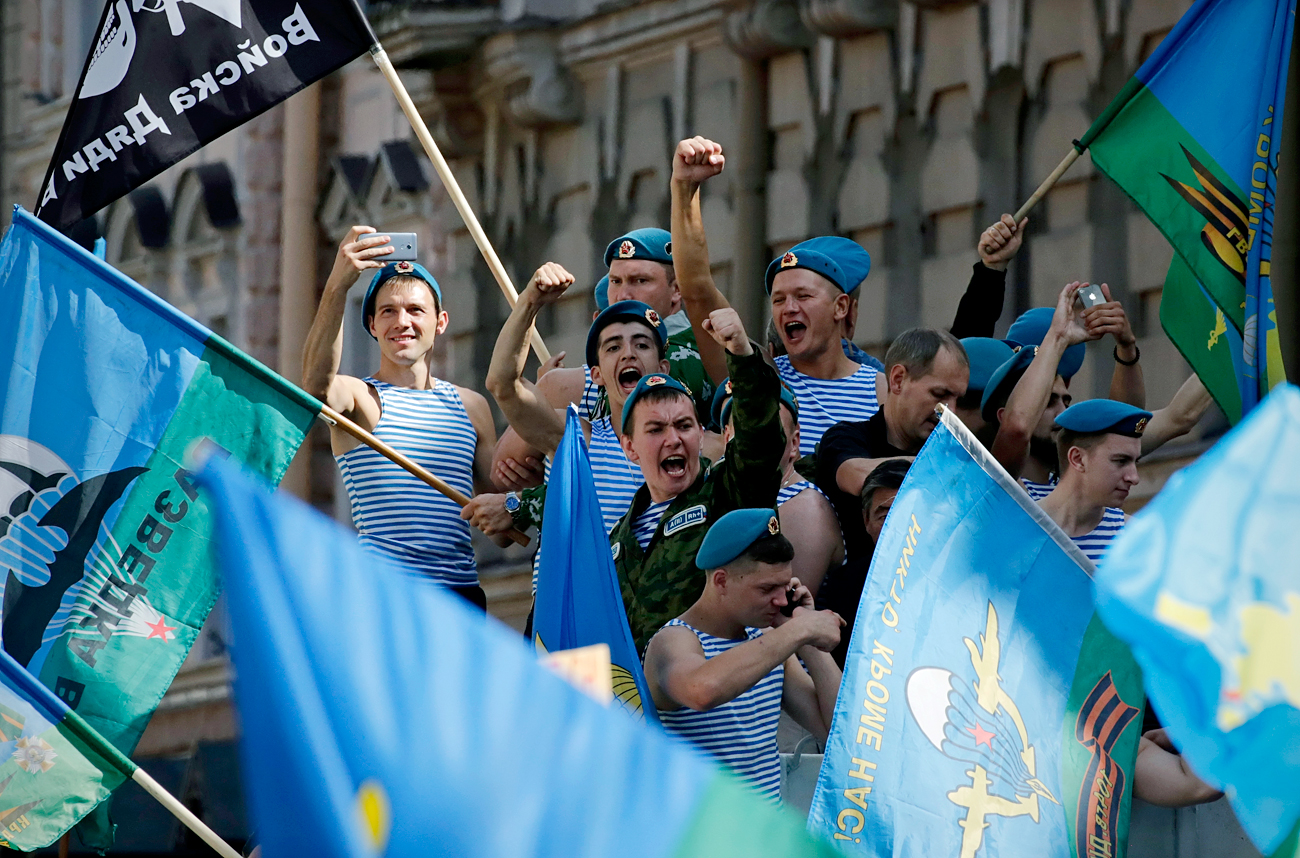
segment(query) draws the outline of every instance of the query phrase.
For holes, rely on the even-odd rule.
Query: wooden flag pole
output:
[[[393,91],[402,109],[480,251],[511,308],[517,303],[518,294],[508,275],[455,178],[385,51],[377,42],[371,49],[372,57]],[[533,328],[530,333],[530,342],[540,361],[544,363],[552,357],[538,331]]]
[[[325,422],[340,429],[378,452],[462,507],[469,503],[471,499],[403,454],[382,441],[354,422],[328,406],[323,406],[319,415]],[[530,541],[528,537],[516,529],[511,529],[505,533],[515,543],[524,546],[528,545]]]
[[[237,852],[178,800],[168,792],[141,768],[136,767],[131,778],[212,848],[223,858],[242,858]]]
[[[1073,147],[1069,152],[1014,215],[1014,223],[1019,224],[1024,218],[1042,199],[1048,192],[1060,179],[1081,154],[1081,150]]]

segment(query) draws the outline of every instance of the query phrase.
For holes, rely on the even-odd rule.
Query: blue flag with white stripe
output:
[[[1127,649],[1112,637],[1093,612],[1088,559],[947,410],[900,487],[880,538],[859,606],[840,693],[808,822],[809,831],[836,840],[847,855],[897,858],[987,858],[1124,855],[1143,697],[1140,673]]]
[[[614,695],[623,707],[637,716],[658,720],[654,707],[642,705],[651,699],[630,630],[598,498],[580,418],[572,405],[567,413],[565,434],[555,454],[547,486],[547,501],[541,535],[540,556],[533,626],[534,642],[540,652],[552,652],[603,643],[609,645]]]
[[[1264,855],[1276,850],[1300,820],[1300,565],[1300,390],[1290,384],[1278,388],[1198,461],[1171,477],[1162,491],[1128,525],[1114,543],[1096,579],[1098,611],[1130,643],[1143,669],[1153,706],[1170,735],[1201,778],[1225,791],[1245,831]]]

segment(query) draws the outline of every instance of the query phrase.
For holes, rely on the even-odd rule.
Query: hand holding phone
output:
[[[792,587],[786,590],[786,605],[780,609],[781,613],[787,617],[791,617],[794,611],[799,605],[796,594],[796,589]]]
[[[1096,284],[1086,284],[1081,286],[1076,294],[1078,301],[1085,310],[1107,302],[1107,300],[1100,286]]]
[[[416,234],[412,232],[389,232],[390,242],[394,250],[381,258],[385,263],[390,262],[407,261],[414,262],[418,261]]]

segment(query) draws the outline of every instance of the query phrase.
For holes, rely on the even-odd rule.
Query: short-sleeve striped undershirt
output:
[[[476,585],[477,572],[468,523],[461,519],[459,506],[366,445],[360,445],[337,457],[362,546],[394,559],[440,583],[457,586]],[[431,390],[418,390],[396,387],[369,377],[364,380],[378,391],[382,412],[373,434],[467,495],[473,495],[472,465],[478,436],[456,388],[448,382],[436,379]]]
[[[780,377],[796,396],[799,405],[800,453],[805,456],[813,453],[817,444],[828,429],[839,422],[869,420],[879,409],[876,388],[876,368],[862,365],[852,375],[839,379],[817,379],[803,374],[793,367],[787,355],[776,357],[775,363]]]
[[[663,516],[673,499],[651,504],[637,517],[633,529],[634,535],[643,551],[647,548]]]
[[[782,663],[774,668],[751,688],[732,700],[705,712],[698,712],[685,707],[672,711],[658,710],[660,721],[665,730],[689,741],[713,756],[743,779],[762,795],[774,802],[779,801],[780,783],[780,762],[776,738],[783,692],[784,668]],[[708,660],[760,636],[762,631],[747,627],[745,639],[733,640],[716,637],[696,629],[676,618],[664,627],[680,625],[695,633]]]

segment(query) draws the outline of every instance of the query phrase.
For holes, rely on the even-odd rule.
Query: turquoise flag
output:
[[[642,705],[650,699],[641,664],[633,642],[604,525],[581,423],[576,408],[570,405],[563,439],[556,452],[547,484],[547,512],[543,520],[534,622],[534,643],[540,652],[564,650],[602,643],[609,645],[614,695],[621,705],[634,715],[658,721],[655,707]]]
[[[1090,590],[1091,563],[947,410],[900,487],[874,553],[845,664],[845,673],[808,822],[811,832],[833,838],[847,855],[889,858],[1065,858],[1122,858],[1126,851],[1129,808],[1143,702],[1140,673],[1127,649],[1110,634],[1094,613]]]
[[[1109,626],[1130,643],[1146,677],[1146,686],[1156,711],[1198,776],[1225,790],[1239,820],[1261,853],[1277,850],[1300,818],[1300,565],[1300,389],[1286,384],[1192,465],[1171,477],[1159,494],[1130,521],[1112,545],[1096,580],[1097,607]]]
[[[269,492],[226,464],[214,461],[200,475],[218,513],[218,559],[227,582],[246,793],[266,858],[448,855],[460,858],[695,858],[834,857],[834,848],[809,838],[798,815],[773,807],[739,781],[661,731],[595,702],[538,664],[536,654],[518,635],[474,610],[439,586],[407,574],[362,549],[352,534],[298,502]]]

